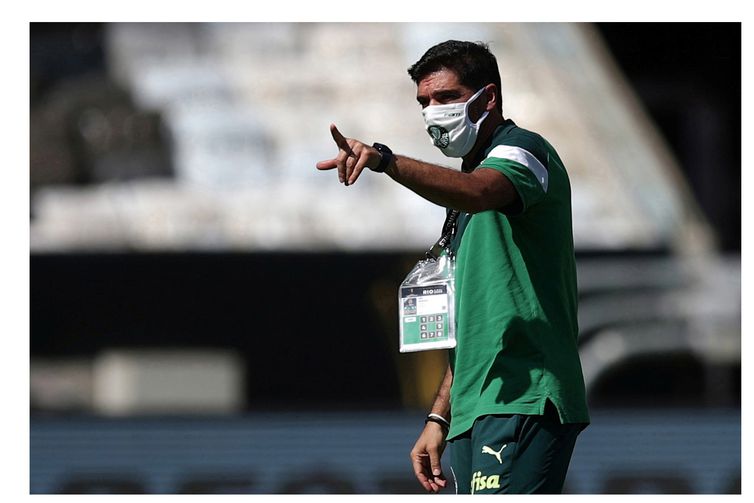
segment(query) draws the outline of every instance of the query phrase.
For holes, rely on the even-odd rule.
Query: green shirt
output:
[[[478,169],[489,168],[503,173],[515,186],[521,201],[517,214],[511,215],[495,210],[460,215],[457,232],[451,246],[457,256],[456,289],[457,347],[449,352],[453,378],[451,390],[451,426],[448,439],[468,431],[477,417],[489,414],[541,415],[548,399],[554,404],[563,423],[589,423],[582,371],[577,349],[577,284],[572,232],[570,185],[564,165],[551,145],[539,135],[518,127],[509,119],[497,129]]]

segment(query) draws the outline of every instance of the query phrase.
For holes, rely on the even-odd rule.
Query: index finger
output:
[[[428,491],[432,492],[436,490],[433,486],[433,479],[427,476],[425,472],[427,468],[424,462],[425,458],[421,457],[416,458],[412,458],[412,462],[415,475],[420,484]]]
[[[333,138],[339,148],[347,152],[351,152],[351,149],[347,142],[346,138],[340,133],[335,124],[330,124],[330,131]]]

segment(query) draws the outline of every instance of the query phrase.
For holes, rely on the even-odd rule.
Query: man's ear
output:
[[[490,112],[495,109],[500,98],[497,86],[493,82],[485,86],[487,100],[485,110]]]

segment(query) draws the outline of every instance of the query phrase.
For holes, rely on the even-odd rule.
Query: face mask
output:
[[[422,111],[427,131],[431,138],[432,143],[442,151],[447,157],[462,157],[470,152],[476,141],[479,128],[489,112],[487,110],[475,124],[468,119],[468,109],[470,104],[483,93],[483,87],[465,103],[457,103],[442,105],[434,105],[425,107]]]

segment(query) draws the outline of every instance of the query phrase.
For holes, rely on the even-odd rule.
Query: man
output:
[[[416,478],[427,491],[436,492],[448,485],[440,460],[447,441],[451,444],[451,464],[457,493],[561,493],[577,434],[589,423],[583,379],[577,348],[577,292],[572,233],[569,179],[562,162],[547,140],[503,118],[500,77],[495,57],[480,43],[448,41],[432,47],[409,69],[430,137],[447,156],[463,158],[461,172],[394,154],[385,146],[343,137],[333,124],[330,129],[339,150],[336,158],[316,163],[320,170],[337,169],[341,184],[354,185],[365,168],[385,174],[430,201],[458,212],[450,248],[456,255],[456,284],[457,346],[449,351],[449,365],[421,434],[410,454]]]

